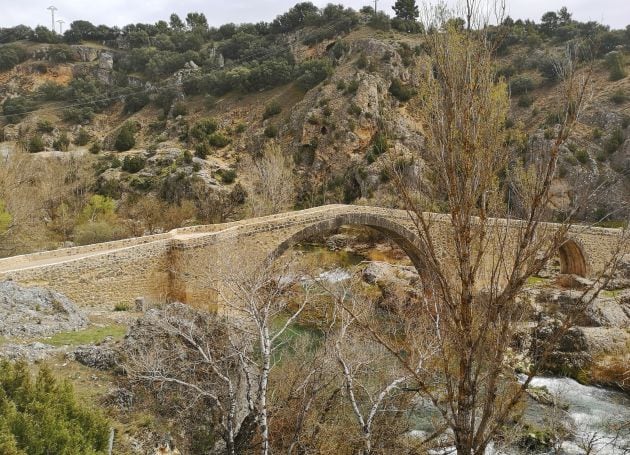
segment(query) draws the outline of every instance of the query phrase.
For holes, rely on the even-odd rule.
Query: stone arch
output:
[[[585,255],[582,247],[576,240],[570,239],[565,242],[562,245],[559,249],[560,267],[560,273],[565,274],[572,274],[584,277],[586,277],[588,273],[588,269]]]
[[[366,213],[351,213],[338,215],[330,219],[312,224],[295,233],[280,243],[267,257],[267,261],[271,262],[279,257],[290,248],[295,245],[316,235],[332,232],[344,225],[351,225],[366,226],[374,229],[382,233],[388,238],[396,243],[408,256],[414,265],[420,275],[425,270],[423,256],[419,246],[420,242],[417,235],[399,223],[393,222],[382,216]]]

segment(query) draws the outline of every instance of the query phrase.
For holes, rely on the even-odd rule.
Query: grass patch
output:
[[[531,276],[527,278],[527,284],[530,285],[537,285],[544,284],[548,282],[548,279],[534,276]]]
[[[41,340],[43,342],[55,346],[63,346],[68,345],[72,346],[88,344],[96,344],[102,342],[106,337],[110,336],[116,339],[122,339],[125,335],[127,331],[127,327],[125,325],[116,324],[100,327],[91,327],[85,330],[69,332],[61,332],[54,335],[49,338]]]
[[[602,289],[601,294],[603,297],[613,298],[617,298],[620,294],[621,296],[621,290],[603,290]]]
[[[118,312],[123,311],[127,311],[131,310],[131,306],[129,303],[125,302],[118,302],[114,307],[114,311]]]

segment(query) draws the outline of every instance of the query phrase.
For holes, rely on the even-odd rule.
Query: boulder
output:
[[[101,370],[112,370],[116,368],[118,364],[118,352],[110,346],[106,345],[94,346],[96,345],[86,345],[78,348],[69,356],[75,359],[74,360],[86,366]]]
[[[37,287],[27,288],[10,281],[0,282],[0,318],[3,322],[0,326],[0,336],[23,337],[34,337],[49,336],[57,332],[74,331],[84,328],[88,325],[88,318],[67,297],[57,292]]]

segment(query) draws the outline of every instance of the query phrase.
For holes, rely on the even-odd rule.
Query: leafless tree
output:
[[[239,362],[248,385],[248,400],[252,409],[256,414],[261,440],[260,454],[267,455],[270,450],[269,407],[269,380],[271,371],[275,363],[274,356],[285,343],[284,336],[306,307],[309,301],[309,291],[300,293],[295,308],[289,311],[292,305],[291,292],[292,281],[286,277],[287,265],[276,270],[271,263],[253,272],[240,274],[236,271],[233,276],[225,280],[221,295],[225,306],[229,312],[233,331],[238,333],[244,343],[239,350]]]
[[[416,395],[407,391],[415,376],[392,362],[392,358],[383,346],[375,342],[370,332],[363,330],[368,321],[374,319],[374,305],[346,283],[342,282],[331,286],[326,286],[326,290],[334,297],[334,312],[328,331],[328,336],[332,350],[341,370],[345,394],[360,430],[363,448],[360,453],[367,455],[373,453],[374,426],[379,413],[383,413],[386,405],[391,402],[399,412],[404,402],[410,407],[410,399]],[[414,343],[415,351],[408,351],[409,357],[415,357],[415,375],[419,374],[425,366],[424,361],[432,355],[430,344]],[[405,335],[389,329],[387,335],[391,338],[399,336],[408,340]],[[396,402],[392,403],[393,395],[398,395]],[[422,348],[422,352],[417,351],[418,346]]]
[[[265,149],[261,157],[252,159],[246,167],[251,174],[252,190],[248,200],[248,205],[252,216],[262,216],[289,210],[293,204],[295,195],[295,180],[290,159],[286,156],[278,145],[271,142]]]
[[[465,1],[468,27],[463,31],[451,24],[449,12],[442,8],[432,17],[440,32],[428,27],[425,37],[428,62],[422,75],[415,112],[426,139],[421,156],[429,176],[420,186],[425,198],[416,197],[402,177],[396,175],[397,186],[416,231],[424,257],[421,294],[437,307],[434,334],[440,345],[434,365],[439,375],[430,378],[414,373],[421,394],[430,399],[451,431],[458,454],[483,454],[491,440],[514,413],[514,409],[531,380],[544,364],[552,348],[575,321],[575,317],[595,299],[610,275],[603,274],[584,291],[580,302],[539,349],[527,380],[521,386],[511,380],[513,368],[506,356],[508,347],[514,342],[516,330],[525,315],[518,297],[528,278],[541,270],[567,240],[575,210],[570,210],[558,225],[545,224],[551,217],[550,192],[562,145],[569,136],[587,99],[590,76],[589,68],[579,71],[572,51],[560,64],[562,120],[551,143],[534,150],[526,162],[516,160],[507,143],[505,121],[509,105],[506,83],[496,77],[492,44],[484,30],[487,23],[478,13],[493,8],[483,8],[478,0]],[[439,201],[449,225],[446,242],[440,237],[444,232],[435,228],[435,216],[426,213],[432,206],[425,205],[425,201]],[[415,368],[392,347],[391,351],[413,373]],[[622,238],[609,266],[614,266],[624,246]]]
[[[240,364],[243,353],[240,341],[231,334],[224,320],[215,315],[195,310],[183,304],[176,303],[168,306],[159,312],[155,310],[137,322],[126,342],[124,367],[132,382],[148,385],[163,392],[171,386],[185,401],[184,411],[194,409],[201,403],[204,407],[204,418],[208,418],[212,425],[220,429],[220,434],[225,444],[225,452],[230,455],[241,453],[250,445],[256,429],[256,417],[245,398],[248,392],[245,378],[242,374]]]

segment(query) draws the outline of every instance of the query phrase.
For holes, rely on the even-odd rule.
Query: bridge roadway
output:
[[[120,302],[129,302],[140,296],[156,301],[177,299],[201,306],[217,304],[216,283],[236,270],[254,268],[265,260],[277,257],[293,245],[310,237],[331,232],[343,225],[362,225],[371,227],[383,233],[401,246],[417,267],[421,267],[422,258],[413,224],[405,211],[373,207],[345,205],[328,205],[310,209],[221,224],[180,228],[166,233],[97,244],[42,252],[0,259],[0,280],[10,279],[23,284],[49,287],[67,295],[81,305],[109,308]],[[570,229],[569,240],[559,253],[563,272],[587,276],[601,271],[617,245],[621,235],[621,230],[575,226]],[[444,262],[452,259],[452,245],[449,234],[449,219],[447,215],[430,214],[432,221],[432,233]],[[516,240],[522,223],[517,220],[495,220],[491,224],[497,232],[506,230]],[[554,229],[558,225],[546,224],[541,229]]]

